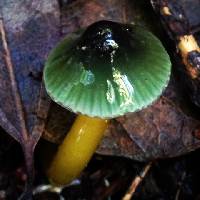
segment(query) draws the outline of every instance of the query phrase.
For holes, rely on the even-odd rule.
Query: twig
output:
[[[135,177],[126,193],[122,199],[123,200],[130,200],[135,192],[138,186],[142,181],[143,180],[150,169],[152,165],[152,162],[148,163],[140,173],[140,174]]]
[[[175,196],[175,200],[179,200],[182,187],[183,183],[183,181],[184,181],[186,176],[186,172],[182,172],[184,173],[182,174],[180,182],[178,184],[178,188]]]
[[[197,78],[199,75],[199,73],[198,66],[197,66],[189,60],[190,57],[189,56],[192,52],[196,52],[196,53],[200,54],[200,47],[199,47],[197,42],[194,36],[192,35],[183,35],[185,36],[181,36],[177,39],[179,39],[179,43],[178,46],[180,53],[181,54],[183,59],[183,63],[184,63],[189,73],[193,79]],[[197,62],[196,64],[198,65]]]

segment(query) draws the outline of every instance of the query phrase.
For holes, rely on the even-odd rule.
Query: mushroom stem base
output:
[[[52,184],[57,185],[64,185],[69,183],[75,178],[80,175],[81,171],[86,167],[101,140],[106,129],[108,124],[108,120],[97,118],[92,118],[87,116],[79,115],[76,119],[71,129],[65,138],[63,142],[59,147],[57,152],[48,170],[47,174]]]

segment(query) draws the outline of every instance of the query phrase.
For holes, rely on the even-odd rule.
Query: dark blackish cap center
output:
[[[130,45],[129,40],[131,36],[129,27],[125,25],[123,25],[119,23],[108,21],[99,21],[89,26],[85,32],[83,34],[78,44],[78,48],[82,50],[91,51],[95,52],[96,54],[100,56],[104,56],[105,54],[109,54],[113,52],[113,51],[117,51],[120,47],[129,48],[130,48]]]
[[[134,39],[133,28],[129,25],[108,21],[99,21],[89,26],[85,31],[77,42],[75,48],[75,52],[80,61],[86,69],[98,68],[103,70],[103,68],[112,70],[112,66],[121,65],[118,63],[124,64],[130,56],[129,56],[134,50],[137,42]]]

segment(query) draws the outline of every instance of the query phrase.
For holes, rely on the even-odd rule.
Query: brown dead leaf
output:
[[[121,135],[119,130],[111,127],[108,133],[98,151],[100,153],[112,155],[119,155],[142,161],[151,160],[162,158],[172,157],[184,154],[197,148],[200,146],[200,141],[193,136],[193,133],[199,130],[200,124],[199,120],[195,119],[188,111],[188,106],[184,104],[184,96],[180,94],[174,79],[173,79],[164,93],[156,103],[141,111],[136,113],[132,113],[116,119],[116,123],[119,123],[119,125],[127,135],[126,141],[124,138],[124,134]],[[111,149],[113,142],[116,143],[116,147]]]
[[[50,50],[58,40],[59,36],[59,9],[57,1],[38,0],[32,1],[28,0],[24,1],[2,0],[0,3],[0,125],[13,137],[20,143],[24,152],[27,167],[27,171],[29,178],[29,184],[31,184],[33,176],[33,154],[34,148],[43,131],[44,125],[44,121],[46,117],[48,109],[48,101],[46,97],[45,91],[41,86],[42,74],[44,62]]]

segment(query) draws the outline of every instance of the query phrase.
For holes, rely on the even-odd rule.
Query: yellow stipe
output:
[[[108,121],[103,119],[97,118],[93,118],[81,115],[79,115],[76,119],[71,129],[65,138],[63,142],[59,147],[57,152],[55,156],[47,173],[50,181],[56,185],[64,185],[71,182],[75,178],[80,175],[81,171],[85,168],[91,158],[103,136],[104,133],[107,127]]]

